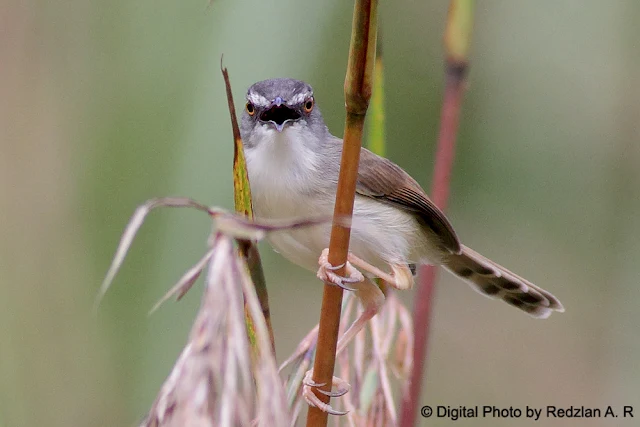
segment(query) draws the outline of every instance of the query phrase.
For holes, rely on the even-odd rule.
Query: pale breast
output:
[[[331,217],[333,210],[331,196],[323,197],[322,192],[317,192],[318,188],[326,187],[327,183],[319,182],[317,153],[307,149],[299,140],[294,128],[281,133],[268,132],[262,135],[260,143],[250,149],[245,149],[248,171],[252,194],[254,211],[256,218],[273,219],[299,219],[323,216]],[[297,230],[284,231],[270,234],[268,240],[275,250],[291,261],[305,268],[317,270],[317,260],[323,248],[327,246],[330,232],[330,223],[324,225]]]
[[[268,181],[250,175],[254,212],[257,218],[274,219],[292,219],[315,218],[321,216],[331,218],[333,211],[333,202],[317,194],[310,193],[306,188],[297,184],[294,176],[288,176],[286,172]],[[311,270],[317,269],[317,260],[323,248],[328,246],[330,231],[330,223],[302,229],[275,232],[266,237],[275,250],[294,263]]]
[[[381,269],[388,270],[388,263],[414,262],[421,256],[412,254],[411,248],[416,246],[414,239],[419,238],[418,224],[413,216],[397,209],[366,197],[356,196],[351,234],[350,249],[356,255]],[[318,258],[323,249],[329,246],[331,227],[331,223],[302,229],[283,231],[270,234],[268,240],[275,250],[292,262],[314,272],[318,267]],[[298,194],[293,203],[290,192],[287,198],[280,195],[271,198],[258,196],[254,200],[254,208],[257,218],[306,218],[322,216],[332,217],[335,194],[323,197]]]
[[[319,172],[320,163],[316,153],[307,150],[304,144],[296,144],[294,140],[276,134],[279,139],[263,140],[260,144],[245,151],[255,214],[257,218],[272,219],[298,219],[322,216],[331,217],[334,209],[336,176],[328,176],[328,172]],[[414,216],[397,208],[364,196],[356,195],[350,245],[351,252],[379,268],[389,271],[387,263],[418,262],[431,252],[431,247],[424,247],[424,236]],[[270,234],[268,240],[277,252],[296,264],[313,271],[318,269],[318,258],[324,248],[329,246],[331,223],[302,229],[283,231]],[[417,254],[414,248],[420,248]]]

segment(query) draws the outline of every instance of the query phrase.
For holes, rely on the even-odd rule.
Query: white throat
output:
[[[318,189],[317,181],[321,166],[319,154],[312,148],[320,146],[319,139],[306,129],[299,123],[294,123],[280,132],[267,125],[258,126],[250,136],[249,146],[245,146],[245,153],[254,206],[257,217],[277,218],[297,217],[308,212],[299,203],[310,194],[312,189]]]

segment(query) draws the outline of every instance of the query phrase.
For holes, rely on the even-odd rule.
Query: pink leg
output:
[[[325,281],[343,287],[345,282],[349,282],[350,286],[346,289],[353,291],[364,307],[363,313],[352,323],[338,340],[336,354],[339,354],[364,327],[369,320],[379,311],[385,300],[384,294],[371,280],[365,277],[348,262],[345,267],[348,277],[346,278],[337,275],[331,271],[333,269],[326,259],[328,250],[324,250],[319,260],[320,267],[318,273],[318,277]],[[304,377],[302,395],[309,405],[317,407],[323,411],[336,415],[344,415],[346,412],[336,410],[319,399],[311,388],[321,386],[313,382],[313,370],[309,370]],[[338,386],[338,391],[328,395],[332,397],[337,397],[346,393],[351,386],[345,381],[334,376],[333,385]],[[360,281],[355,281],[356,277]]]
[[[366,278],[363,282],[356,284],[359,285],[355,292],[357,297],[363,305],[364,310],[361,314],[351,325],[338,340],[336,354],[338,354],[345,349],[350,342],[364,327],[369,320],[378,313],[385,300],[384,295],[377,285],[373,283],[370,279]]]
[[[389,264],[394,274],[389,274],[368,263],[360,258],[349,252],[348,261],[355,266],[375,276],[380,278],[397,289],[402,290],[411,289],[414,283],[413,276],[410,269],[407,264],[397,263],[399,264]]]

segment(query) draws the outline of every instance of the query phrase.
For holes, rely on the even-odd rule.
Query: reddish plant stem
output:
[[[449,195],[451,171],[455,154],[455,144],[458,128],[461,104],[465,87],[465,77],[467,69],[467,64],[447,60],[445,89],[435,163],[431,193],[433,201],[440,209],[445,210]],[[413,359],[414,365],[411,374],[408,387],[403,397],[402,411],[400,426],[405,427],[415,426],[422,385],[422,381],[427,352],[434,292],[437,269],[433,266],[422,266],[419,271],[420,280],[414,303],[414,350]]]

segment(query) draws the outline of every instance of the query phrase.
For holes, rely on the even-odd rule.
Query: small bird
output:
[[[563,312],[564,308],[556,297],[460,243],[457,234],[443,212],[433,203],[415,180],[393,162],[362,148],[361,152],[351,228],[350,249],[346,266],[347,277],[338,276],[327,260],[331,224],[274,233],[267,237],[274,249],[292,262],[313,271],[323,280],[355,292],[365,311],[345,332],[338,342],[338,353],[362,329],[367,321],[376,314],[384,302],[384,295],[370,279],[381,278],[397,289],[410,289],[414,282],[412,270],[416,264],[440,265],[469,284],[475,290],[489,297],[502,300],[536,318],[546,318],[554,311]],[[324,215],[329,216],[333,214],[343,141],[330,133],[316,104],[312,86],[302,81],[279,77],[255,83],[248,89],[245,108],[240,122],[255,217],[259,219],[288,219]],[[319,400],[309,388],[320,385],[312,382],[311,370],[306,377],[303,393],[307,402],[330,413],[342,414]],[[336,396],[348,391],[348,384],[337,378],[333,380],[339,391],[329,395]]]

